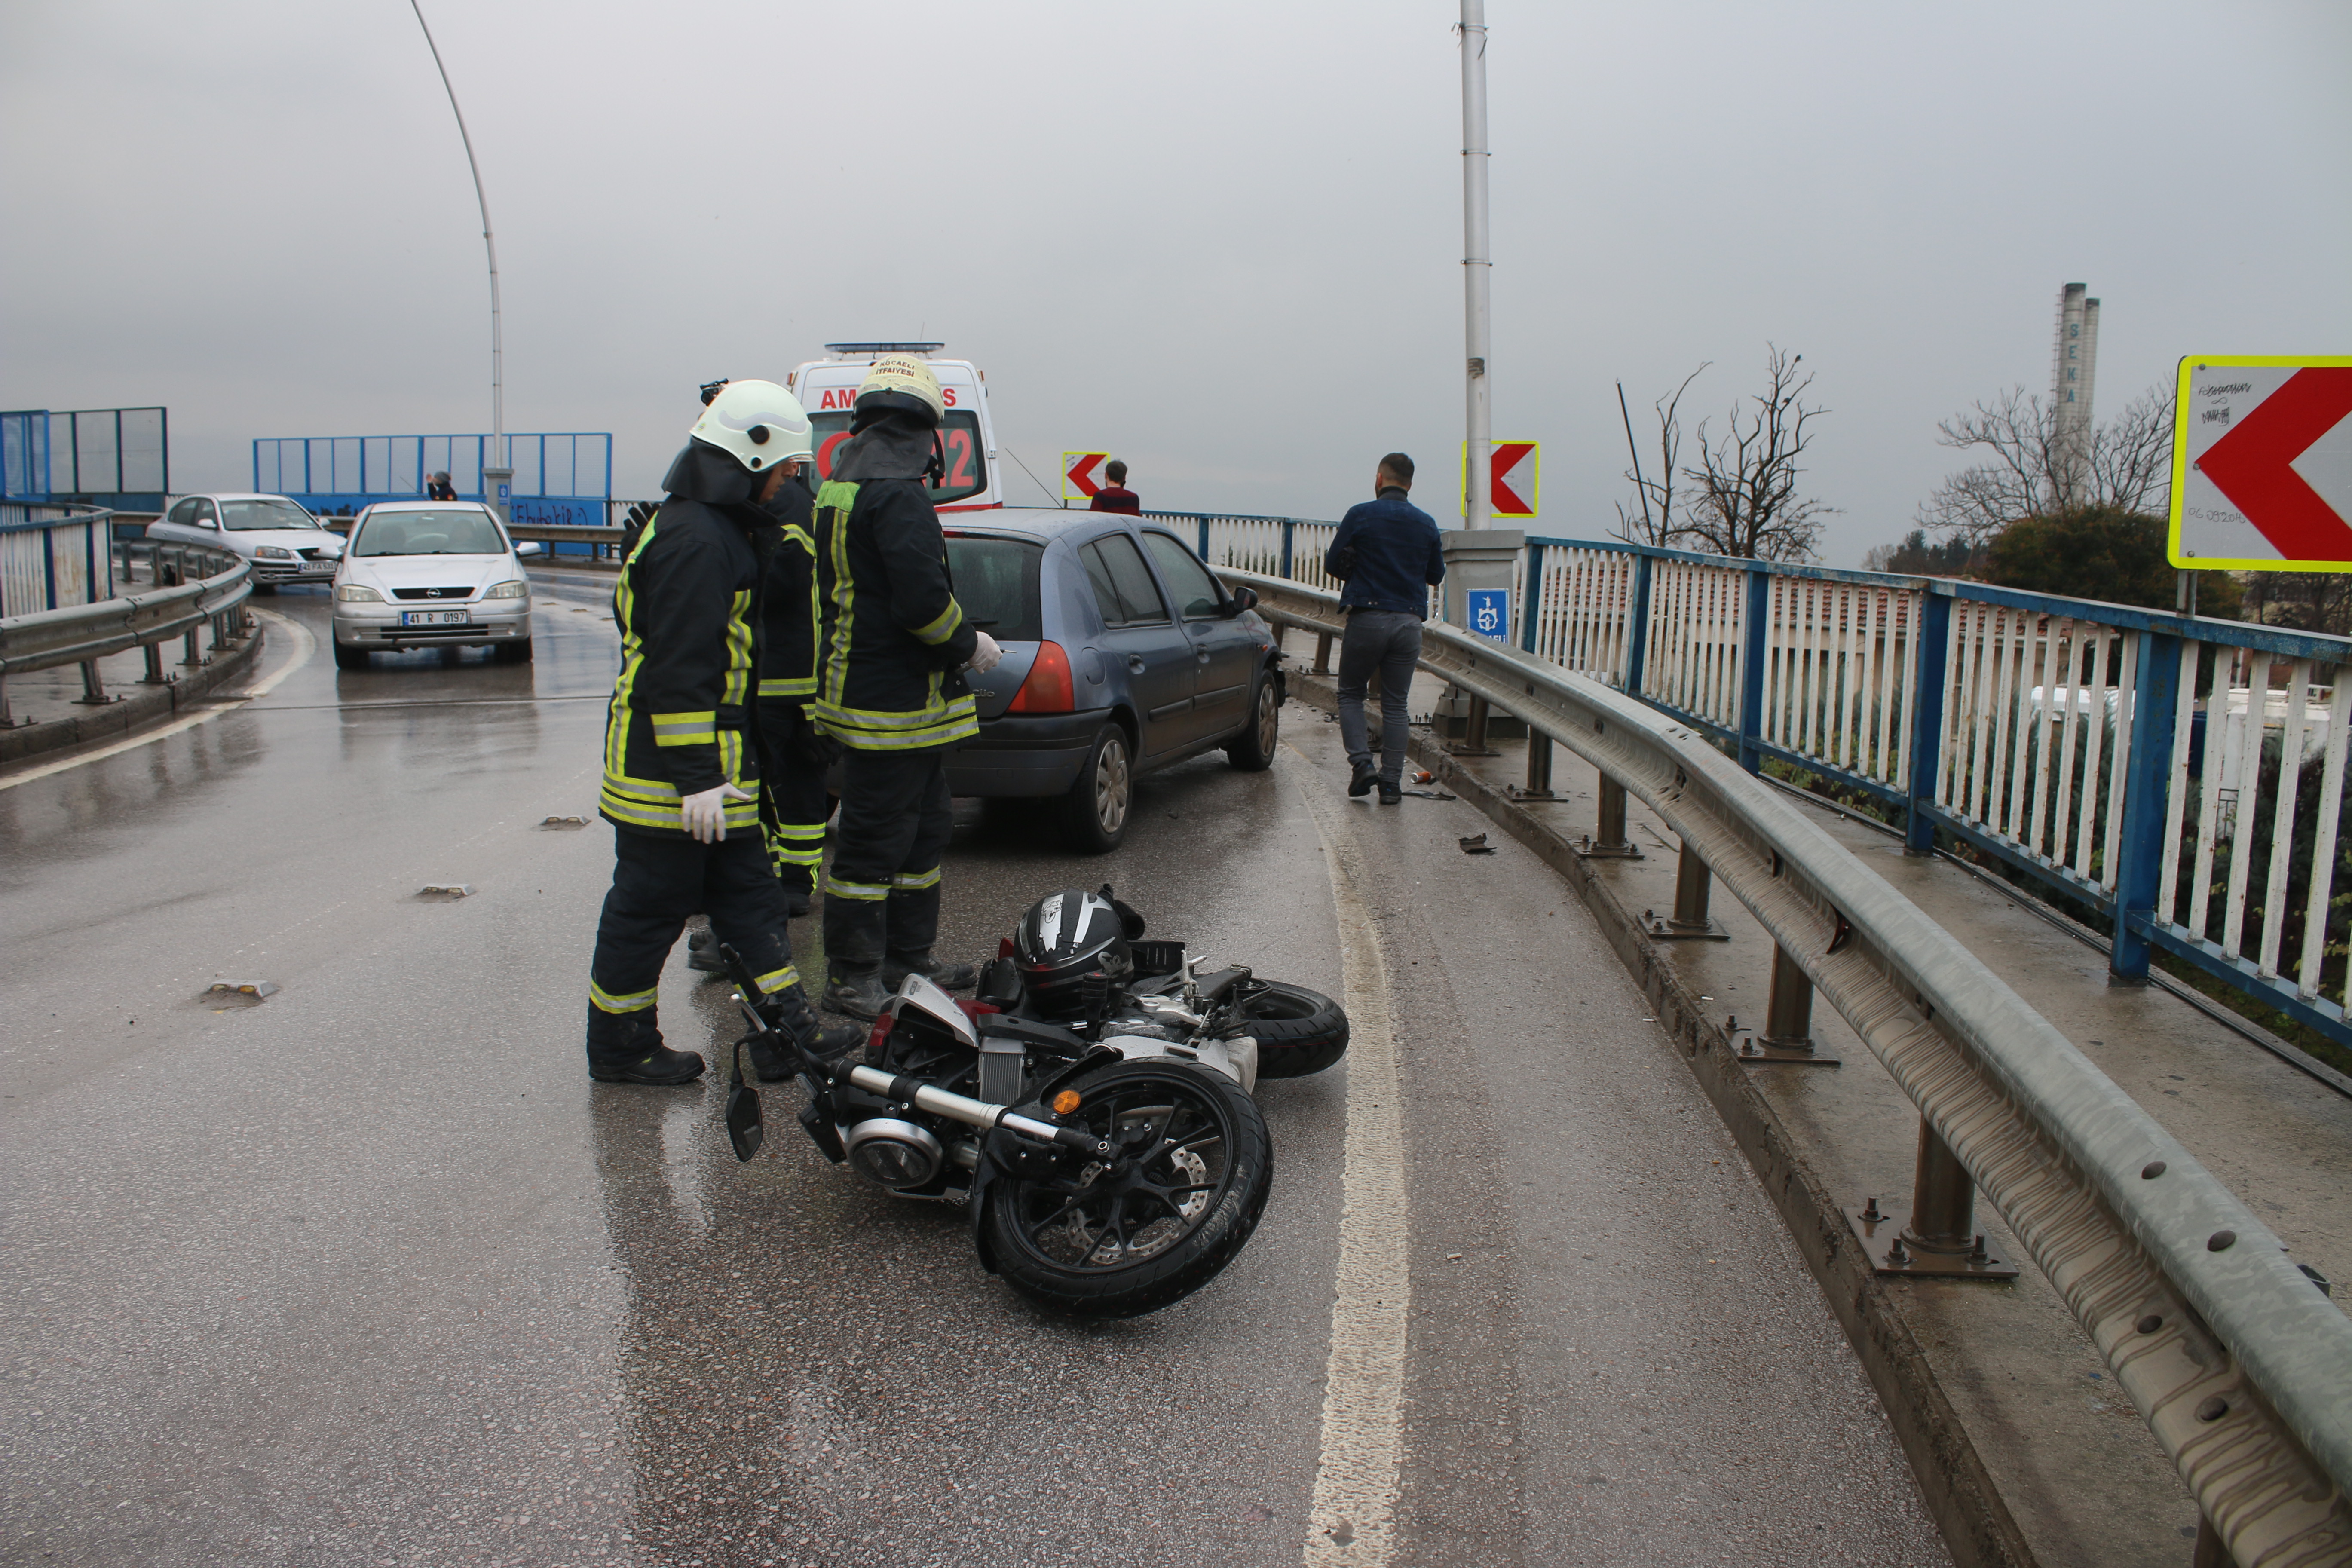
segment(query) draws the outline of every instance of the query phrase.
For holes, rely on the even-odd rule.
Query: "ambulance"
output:
[[[971,361],[935,358],[943,342],[844,342],[825,344],[828,358],[799,364],[787,377],[786,385],[813,418],[817,482],[831,478],[833,455],[849,434],[857,390],[873,361],[881,354],[912,354],[926,360],[940,381],[945,406],[942,482],[926,489],[935,508],[942,513],[995,509],[1003,505],[984,376]]]

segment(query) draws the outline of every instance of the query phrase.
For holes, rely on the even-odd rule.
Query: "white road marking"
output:
[[[1315,793],[1323,784],[1310,767],[1301,786],[1322,844],[1333,893],[1343,968],[1343,1003],[1350,1021],[1343,1203],[1322,1421],[1321,1447],[1303,1561],[1312,1568],[1382,1568],[1396,1557],[1399,1543],[1394,1518],[1402,1455],[1402,1405],[1410,1293],[1407,1216],[1398,1076],[1385,962],[1377,928],[1353,871],[1355,858],[1328,828]]]
[[[238,691],[207,695],[205,706],[160,727],[95,750],[30,769],[0,781],[1,791],[141,747],[180,732],[243,706],[245,702],[267,694],[312,656],[316,644],[311,633],[301,624],[271,611],[256,609],[255,616],[271,624],[273,631],[288,637],[295,652],[257,684]]]

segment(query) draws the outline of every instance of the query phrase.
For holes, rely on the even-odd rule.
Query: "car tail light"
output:
[[[1057,643],[1042,640],[1028,674],[1006,710],[1010,713],[1062,713],[1075,710],[1072,676],[1066,654]]]

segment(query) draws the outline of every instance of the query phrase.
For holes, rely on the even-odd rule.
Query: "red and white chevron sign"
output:
[[[2352,572],[2352,357],[2192,356],[2180,362],[2168,547],[2171,563],[2181,568]]]

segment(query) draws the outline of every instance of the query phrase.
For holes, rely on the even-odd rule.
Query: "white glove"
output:
[[[727,803],[751,801],[755,797],[730,784],[723,784],[714,789],[683,797],[681,804],[683,824],[689,836],[698,842],[710,843],[723,839],[726,831],[725,812]]]
[[[985,674],[1002,661],[1003,655],[1002,648],[990,634],[984,631],[975,630],[976,645],[967,668],[974,673]]]

